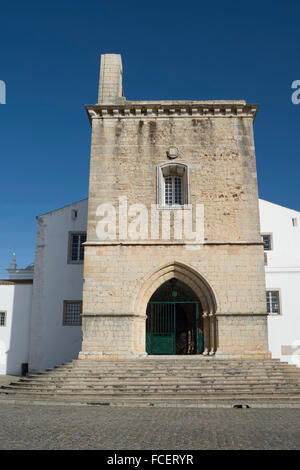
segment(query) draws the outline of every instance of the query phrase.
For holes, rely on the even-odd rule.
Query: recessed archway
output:
[[[134,309],[136,316],[146,318],[148,305],[149,301],[158,289],[164,284],[173,279],[190,289],[200,304],[199,313],[202,317],[202,324],[204,340],[204,350],[203,354],[214,354],[215,350],[215,314],[217,307],[216,298],[212,288],[206,280],[194,269],[182,263],[174,261],[164,265],[150,273],[143,284],[136,299]]]
[[[201,303],[193,291],[188,286],[174,277],[160,286],[151,297],[147,307],[146,330],[146,353],[151,354],[187,355],[194,354],[202,354],[204,350],[203,325],[203,320]]]

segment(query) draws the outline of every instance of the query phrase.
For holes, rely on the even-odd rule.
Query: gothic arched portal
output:
[[[146,350],[148,354],[201,354],[204,352],[203,329],[203,323],[201,303],[193,291],[183,283],[175,278],[173,278],[159,287],[152,296],[147,307],[146,332]]]
[[[215,322],[216,302],[214,294],[208,283],[193,269],[180,263],[174,262],[166,265],[153,272],[145,282],[136,301],[136,313],[146,316],[146,353],[151,354],[215,354]]]

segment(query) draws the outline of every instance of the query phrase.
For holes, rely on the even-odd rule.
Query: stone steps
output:
[[[163,370],[184,371],[182,370],[190,371],[201,370],[205,371],[218,370],[228,370],[229,368],[232,370],[244,370],[247,368],[242,366],[237,367],[228,365],[229,366],[214,366],[204,365],[203,367],[199,366],[190,367],[165,365],[161,366],[145,366],[139,365],[135,367],[131,366],[111,366],[107,365],[83,366],[76,366],[72,366],[74,367],[49,369],[44,373],[49,372],[57,373],[59,372],[88,370],[101,371],[119,371],[123,370],[142,371],[156,371]],[[286,366],[275,365],[275,366],[268,365],[268,366],[249,365],[248,370],[286,370]],[[289,370],[300,371],[296,367],[290,366],[292,368]]]
[[[224,392],[227,390],[272,390],[276,391],[281,390],[292,390],[300,392],[300,386],[297,384],[291,384],[287,383],[283,384],[253,383],[249,383],[243,384],[239,383],[227,384],[222,383],[218,384],[188,383],[183,385],[179,383],[174,384],[156,383],[151,384],[147,383],[139,384],[132,383],[126,384],[122,382],[118,384],[103,383],[89,385],[88,383],[71,384],[51,384],[47,383],[42,385],[38,384],[31,384],[25,385],[17,383],[17,384],[5,386],[4,389],[23,390],[21,391],[34,390],[38,391],[41,390],[87,390],[87,389],[96,391],[101,390],[145,390],[160,389],[161,391],[168,390],[194,390],[198,391],[215,390],[223,390]]]
[[[56,380],[67,380],[71,376],[75,380],[84,380],[88,378],[96,380],[107,380],[111,379],[118,380],[124,380],[128,379],[135,380],[152,379],[156,380],[171,379],[179,377],[183,380],[205,380],[213,378],[217,380],[221,379],[226,380],[234,379],[237,380],[272,380],[270,379],[278,380],[289,377],[290,379],[299,380],[299,376],[295,375],[286,376],[283,374],[245,374],[218,374],[220,375],[210,374],[205,375],[197,374],[192,375],[184,374],[169,374],[163,375],[163,374],[139,375],[127,374],[113,374],[108,375],[98,374],[86,374],[88,375],[80,374],[81,375],[70,374],[69,376],[65,375],[51,376],[47,377],[33,376],[28,377],[28,380],[39,380],[39,381],[51,379]]]
[[[135,380],[131,378],[125,378],[113,380],[103,380],[102,378],[92,379],[87,377],[80,380],[80,381],[69,378],[62,380],[49,379],[39,380],[20,380],[19,382],[15,382],[14,385],[19,386],[43,386],[49,383],[66,384],[72,385],[73,384],[81,384],[96,385],[100,383],[113,385],[122,383],[128,385],[143,384],[148,385],[160,383],[161,384],[180,384],[183,382],[176,378],[161,378],[158,383],[156,378],[151,378]],[[205,379],[201,378],[197,380],[190,380],[184,382],[190,385],[208,384],[229,385],[240,384],[242,381],[235,379],[221,379],[217,380],[214,378],[207,378]],[[265,383],[271,385],[289,384],[300,385],[299,380],[281,378],[279,379],[269,379],[267,378],[263,380],[259,379],[244,379],[243,382],[247,382],[247,384],[257,384],[261,385]]]
[[[198,367],[192,368],[127,368],[99,368],[101,367],[95,368],[82,368],[74,367],[74,368],[58,370],[60,369],[50,370],[44,373],[40,373],[37,375],[43,375],[51,373],[54,375],[74,373],[105,373],[122,374],[124,371],[136,374],[159,373],[171,373],[175,374],[180,373],[213,373],[211,372],[220,373],[256,373],[286,373],[286,368],[273,367],[275,368],[268,367],[252,368],[247,370],[244,368],[202,368]],[[289,372],[300,375],[300,369],[290,369]]]
[[[163,367],[168,366],[172,367],[176,366],[199,367],[211,366],[216,367],[238,366],[259,365],[282,366],[284,367],[289,364],[276,359],[256,359],[230,360],[211,358],[203,360],[203,357],[197,356],[187,356],[183,359],[172,359],[170,355],[168,359],[158,360],[140,359],[130,360],[132,361],[122,359],[118,360],[107,359],[95,360],[76,360],[65,363],[59,366],[55,366],[54,369],[61,369],[65,367],[74,367],[99,366],[103,367],[107,366],[112,367],[118,367],[131,366],[136,367],[141,366],[145,367],[149,366],[154,367],[161,366]]]
[[[95,387],[88,387],[83,385],[66,387],[57,387],[56,385],[48,386],[42,388],[24,387],[18,387],[11,385],[3,386],[1,390],[3,392],[11,391],[18,393],[39,393],[58,391],[58,392],[81,391],[87,391],[90,393],[94,393],[112,391],[126,390],[129,392],[157,390],[164,394],[167,391],[173,392],[174,391],[180,391],[195,393],[206,393],[209,391],[210,393],[232,391],[238,393],[242,391],[253,391],[253,387],[245,385],[241,385],[238,387],[234,386],[222,387],[209,386],[205,387],[199,386],[177,386],[173,387],[167,386],[161,386],[158,384],[151,386],[143,386],[127,387],[120,384],[119,386],[107,387],[103,386]],[[264,386],[266,387],[254,387],[254,390],[260,393],[266,391],[273,393],[282,392],[286,393],[286,392],[291,391],[296,393],[300,393],[299,387],[298,387],[288,385],[284,387]]]
[[[240,397],[245,395],[254,397],[263,396],[278,396],[282,397],[295,396],[299,397],[299,390],[289,389],[260,389],[242,388],[238,389],[234,388],[230,389],[216,388],[199,389],[185,388],[172,389],[168,388],[162,389],[161,387],[128,389],[120,387],[115,389],[90,389],[86,388],[74,389],[56,389],[58,388],[41,390],[8,389],[4,392],[24,396],[28,395],[35,396],[51,395],[70,396],[84,396],[88,395],[97,396],[111,395],[126,396],[158,396],[162,397],[175,396],[221,396]]]
[[[108,370],[115,369],[120,369],[127,368],[147,370],[148,369],[163,369],[167,368],[178,369],[212,369],[210,368],[219,369],[224,369],[231,367],[235,369],[248,367],[255,368],[261,368],[265,369],[270,368],[281,368],[283,369],[287,367],[287,365],[280,363],[271,364],[257,363],[253,363],[243,364],[239,363],[231,364],[220,364],[220,361],[216,361],[216,363],[195,363],[195,361],[191,364],[186,364],[180,363],[172,364],[165,361],[165,363],[158,363],[158,362],[150,364],[146,362],[144,363],[140,362],[137,364],[124,364],[120,362],[117,364],[113,364],[109,361],[105,360],[105,364],[99,364],[95,363],[66,365],[61,367],[57,367],[49,370],[78,369],[93,369],[97,368],[102,369],[107,368]],[[292,365],[288,366],[296,369],[296,366]]]
[[[93,376],[87,375],[78,377],[71,376],[59,377],[31,377],[22,378],[16,383],[27,385],[42,384],[50,382],[63,383],[85,383],[96,384],[100,382],[103,383],[155,383],[182,383],[184,378],[184,382],[197,384],[202,383],[225,383],[225,384],[246,382],[249,383],[285,383],[291,383],[300,384],[299,377],[269,376],[238,376],[240,377],[230,376],[225,377],[219,376],[217,377],[213,375],[209,376],[181,377],[175,376],[162,376],[156,377],[142,376],[136,377],[127,375],[125,376]]]
[[[175,372],[178,371],[187,371],[191,372],[200,370],[205,371],[216,371],[233,370],[237,371],[241,370],[272,371],[285,371],[287,366],[284,367],[280,366],[268,366],[264,367],[263,365],[259,367],[257,366],[253,366],[246,368],[241,366],[239,367],[233,367],[229,366],[225,367],[208,367],[210,366],[202,367],[172,367],[168,366],[152,367],[141,367],[143,366],[135,367],[121,367],[97,366],[93,367],[93,366],[80,367],[76,366],[68,368],[57,369],[46,371],[45,373],[49,372],[58,373],[74,371],[96,371],[119,372],[123,370],[143,372],[152,371],[164,371],[171,370]],[[290,371],[299,372],[299,369],[291,367]]]
[[[74,361],[41,373],[31,373],[17,382],[0,389],[0,397],[14,397],[18,399],[43,400],[54,400],[59,399],[67,401],[71,398],[79,402],[110,400],[120,403],[134,403],[144,399],[146,404],[153,399],[162,406],[167,406],[168,401],[176,398],[179,404],[189,400],[190,405],[203,401],[212,400],[216,402],[227,400],[263,400],[267,403],[269,399],[285,401],[292,401],[300,406],[300,370],[276,360],[265,359],[259,360],[227,360],[199,357],[180,359],[143,359],[115,361],[111,360],[87,361]]]
[[[135,387],[140,387],[144,386],[153,387],[153,386],[170,387],[174,386],[179,387],[208,387],[212,385],[219,387],[242,387],[246,384],[247,386],[270,387],[277,387],[292,386],[300,389],[300,384],[295,382],[285,381],[278,382],[274,381],[270,382],[266,381],[246,381],[242,382],[236,381],[221,381],[217,382],[213,380],[204,381],[200,380],[196,381],[188,381],[183,383],[179,380],[175,381],[128,381],[126,382],[122,380],[118,381],[90,381],[86,380],[81,382],[73,381],[64,381],[56,382],[52,381],[36,382],[24,382],[20,381],[8,386],[11,386],[19,388],[43,388],[48,386],[51,387],[82,387],[87,386],[96,388],[105,386],[106,387],[110,386],[114,387],[118,386]]]
[[[265,400],[274,399],[283,401],[292,400],[296,402],[300,405],[299,394],[293,393],[267,393],[263,392],[259,393],[246,392],[242,393],[234,393],[226,394],[222,392],[206,393],[192,393],[192,392],[165,394],[149,392],[143,392],[139,394],[126,392],[114,392],[100,393],[96,392],[64,393],[57,392],[53,393],[47,392],[42,393],[42,392],[37,393],[32,391],[24,393],[15,393],[15,391],[8,391],[6,396],[19,398],[42,399],[57,398],[61,399],[88,400],[92,399],[96,401],[110,399],[141,399],[145,398],[158,399],[165,403],[172,399],[191,400],[232,400],[236,401],[243,400]]]
[[[115,381],[117,382],[122,381],[126,382],[131,381],[141,382],[142,381],[147,381],[151,382],[156,381],[180,381],[178,382],[186,381],[207,382],[205,381],[225,382],[229,383],[231,381],[258,381],[263,382],[265,381],[277,383],[288,380],[289,382],[300,383],[300,378],[296,375],[292,376],[276,375],[222,375],[195,375],[191,376],[185,375],[150,375],[144,375],[136,376],[127,374],[121,375],[107,375],[107,376],[95,374],[91,375],[71,375],[69,376],[48,376],[50,377],[31,376],[25,379],[21,379],[22,382],[29,382],[33,383],[37,382],[41,383],[49,381],[55,381],[59,382],[68,381],[81,382],[86,380],[91,382],[106,381]]]

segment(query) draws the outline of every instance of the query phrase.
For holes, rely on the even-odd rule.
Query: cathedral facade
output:
[[[269,357],[263,244],[260,231],[253,123],[259,105],[247,104],[244,100],[226,101],[127,101],[123,94],[121,56],[116,54],[101,55],[100,81],[98,103],[86,107],[92,128],[92,134],[88,207],[87,239],[84,245],[84,270],[81,359],[142,357],[148,355],[216,355],[222,357]]]

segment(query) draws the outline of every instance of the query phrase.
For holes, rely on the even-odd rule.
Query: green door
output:
[[[172,302],[149,302],[147,312],[146,339],[146,350],[148,354],[172,355],[176,354],[176,305],[183,304],[194,304],[194,330],[196,337],[196,348],[195,353],[200,354],[203,352],[203,334],[199,327],[199,303],[195,301],[176,301]]]
[[[148,354],[175,354],[175,336],[176,327],[175,323],[176,319],[175,312],[175,303],[167,303],[150,302],[148,308],[147,332],[146,345]]]

